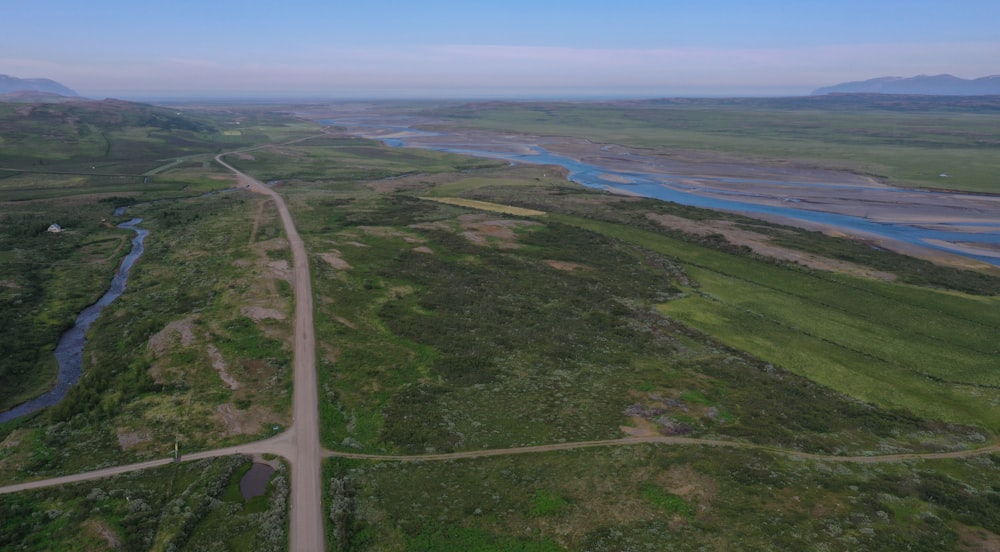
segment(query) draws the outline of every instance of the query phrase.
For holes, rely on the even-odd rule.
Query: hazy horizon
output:
[[[889,75],[950,74],[969,79],[1000,73],[1000,42],[993,25],[1000,17],[1000,3],[973,0],[945,9],[937,2],[885,0],[850,0],[823,6],[773,0],[749,3],[721,0],[708,5],[681,5],[639,0],[618,11],[588,0],[566,7],[516,0],[497,6],[471,6],[457,1],[383,2],[376,6],[338,5],[312,0],[286,3],[279,9],[262,2],[215,1],[208,4],[186,0],[136,3],[119,0],[100,0],[68,6],[57,0],[41,0],[23,5],[0,21],[0,72],[24,78],[52,78],[86,96],[137,99],[248,99],[557,98],[576,99],[666,96],[802,96],[819,87]]]

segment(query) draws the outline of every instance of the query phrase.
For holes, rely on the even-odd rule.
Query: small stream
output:
[[[149,231],[137,226],[143,219],[135,218],[117,226],[135,231],[136,235],[132,238],[132,249],[123,260],[111,282],[110,287],[98,301],[84,309],[78,316],[74,326],[62,334],[54,353],[59,366],[56,384],[51,390],[0,414],[0,424],[57,404],[64,398],[71,387],[80,381],[82,373],[82,354],[88,329],[104,308],[116,299],[124,292],[131,268],[144,251],[144,241]]]

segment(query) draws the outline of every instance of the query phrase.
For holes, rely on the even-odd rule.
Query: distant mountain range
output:
[[[79,96],[76,92],[69,88],[55,81],[48,79],[23,79],[7,75],[0,74],[0,94],[7,94],[19,92],[40,92],[72,97]]]
[[[838,93],[863,93],[972,96],[985,95],[1000,95],[1000,75],[989,76],[976,79],[964,79],[950,75],[921,75],[907,78],[903,77],[884,77],[861,81],[843,83],[828,87],[819,88],[811,94],[820,95]]]

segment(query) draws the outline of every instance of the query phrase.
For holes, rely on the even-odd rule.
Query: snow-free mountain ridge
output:
[[[61,95],[62,96],[75,97],[79,95],[73,90],[53,80],[41,78],[24,79],[7,75],[0,74],[0,94],[4,94],[28,91],[41,92]]]
[[[815,90],[812,95],[822,95],[834,93],[869,93],[970,96],[987,95],[1000,95],[1000,75],[989,76],[976,79],[964,79],[943,73],[942,75],[921,75],[913,77],[883,77],[862,81],[847,82]]]

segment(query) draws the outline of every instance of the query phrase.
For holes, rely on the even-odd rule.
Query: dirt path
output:
[[[444,461],[448,460],[549,452],[553,451],[612,446],[625,446],[656,443],[683,446],[714,446],[758,450],[791,457],[822,461],[854,463],[887,463],[911,460],[955,459],[1000,452],[1000,442],[981,448],[935,453],[908,453],[885,455],[859,456],[844,456],[816,454],[752,443],[687,437],[655,436],[638,436],[617,439],[562,443],[522,447],[416,455],[384,455],[328,451],[323,452],[326,457],[341,457],[345,458],[390,461]]]
[[[162,458],[143,462],[53,478],[22,483],[0,487],[0,494],[3,494],[99,479],[130,472],[169,465],[173,462],[173,458]],[[181,461],[197,460],[239,454],[255,455],[260,454],[273,454],[291,458],[294,451],[294,445],[289,431],[275,437],[262,441],[218,449],[182,455]]]
[[[224,161],[221,154],[216,160],[237,175],[240,185],[272,198],[279,211],[293,255],[296,322],[294,351],[293,423],[285,433],[259,442],[182,455],[183,461],[211,458],[236,454],[273,454],[286,458],[291,466],[290,538],[292,552],[325,550],[321,465],[322,458],[335,457],[388,461],[442,461],[466,458],[476,458],[611,446],[628,446],[653,443],[681,446],[715,446],[756,450],[804,459],[834,462],[873,463],[962,458],[1000,452],[1000,444],[996,443],[981,448],[939,453],[914,453],[868,456],[840,456],[816,454],[749,443],[699,438],[656,436],[640,436],[615,439],[438,454],[412,455],[381,455],[328,451],[321,448],[319,442],[317,385],[315,367],[315,345],[311,283],[306,250],[282,197],[259,181],[240,172]],[[129,472],[168,465],[173,459],[165,458],[66,476],[0,487],[1,494],[98,479]]]
[[[1000,452],[1000,442],[980,448],[936,453],[910,453],[864,456],[845,456],[817,454],[750,443],[686,437],[650,436],[578,442],[448,453],[416,455],[385,455],[356,453],[322,450],[322,457],[338,457],[368,460],[409,462],[422,461],[442,461],[550,452],[555,451],[614,446],[628,446],[657,443],[678,446],[706,446],[727,447],[762,451],[797,458],[820,461],[867,464],[900,462],[910,460],[958,459]],[[297,443],[289,431],[273,438],[258,442],[184,455],[182,461],[211,458],[236,454],[254,455],[267,453],[283,456],[290,459],[294,457]],[[160,459],[67,476],[0,487],[1,494],[97,479],[134,471],[167,465],[172,459]]]
[[[264,203],[261,203],[258,207],[257,213],[256,213],[251,231],[248,245],[252,246],[256,241],[260,223],[263,216],[264,207]]]

